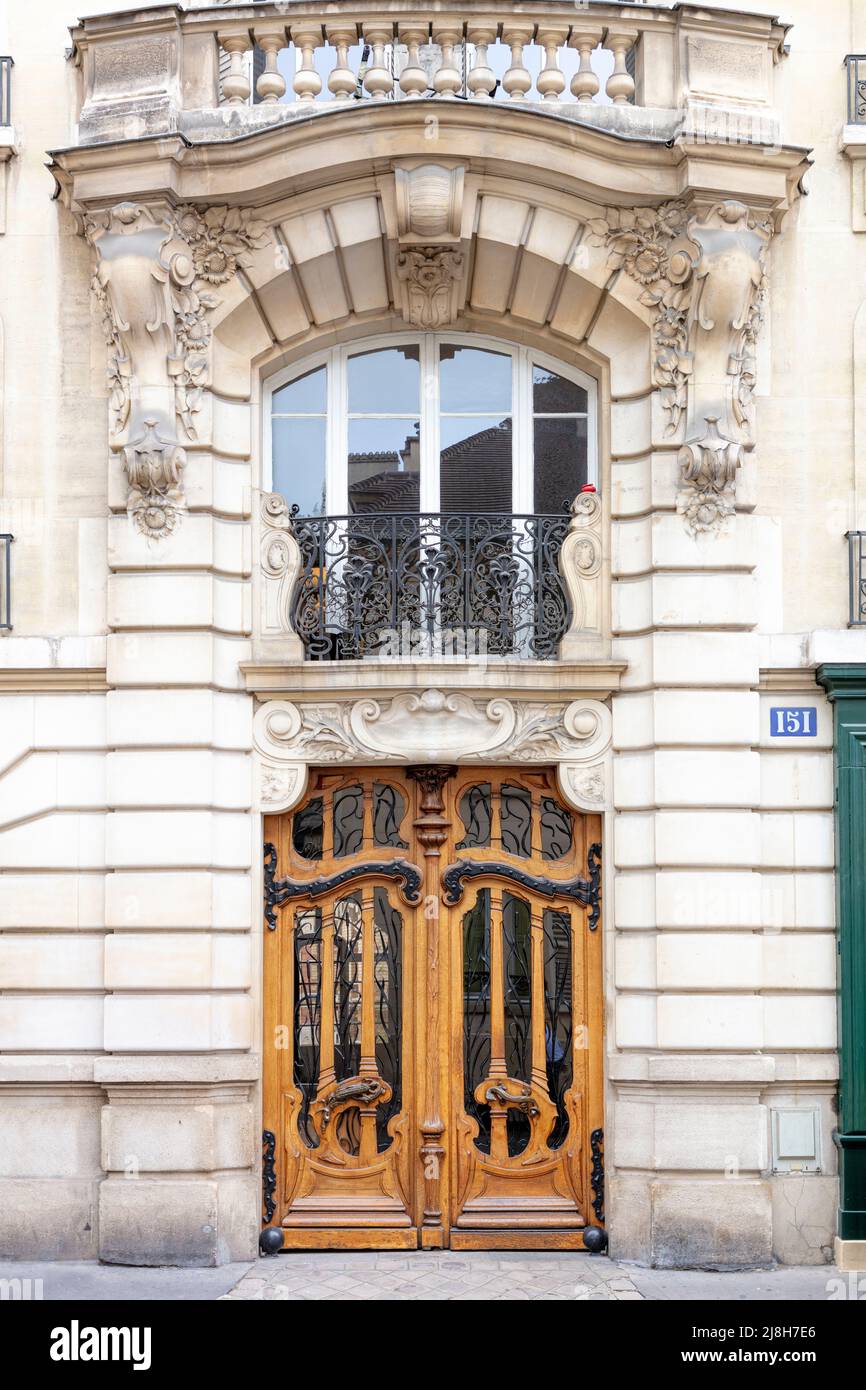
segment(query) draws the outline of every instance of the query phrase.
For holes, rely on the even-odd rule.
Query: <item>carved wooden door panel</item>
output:
[[[599,818],[568,812],[556,795],[554,774],[496,769],[484,772],[425,766],[406,770],[325,770],[312,775],[309,797],[297,811],[266,820],[264,1220],[286,1248],[431,1246],[536,1248],[582,1246],[585,1227],[601,1224],[601,958],[599,922]]]
[[[280,883],[271,891],[266,913],[265,980],[264,1213],[267,1223],[282,1228],[284,1247],[415,1245],[414,1171],[407,1130],[413,1111],[413,1011],[405,1005],[414,985],[413,934],[409,928],[420,889],[420,872],[407,859],[414,797],[411,783],[390,773],[323,773],[312,777],[312,793],[299,811],[266,821],[266,878],[279,866]]]
[[[450,908],[453,953],[451,1066],[452,1088],[451,1245],[456,1248],[581,1248],[585,1227],[599,1225],[602,1217],[602,1010],[599,888],[600,868],[600,818],[575,815],[560,803],[551,774],[498,770],[482,775],[461,773],[452,786],[455,857],[442,875],[444,901]]]

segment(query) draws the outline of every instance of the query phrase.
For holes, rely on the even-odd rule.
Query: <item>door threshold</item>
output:
[[[283,1228],[283,1251],[323,1251],[406,1250],[419,1248],[418,1231],[416,1227],[390,1228],[331,1228],[325,1229]]]
[[[583,1229],[553,1230],[451,1230],[450,1237],[450,1249],[460,1251],[508,1250],[541,1251],[585,1251],[583,1240]]]

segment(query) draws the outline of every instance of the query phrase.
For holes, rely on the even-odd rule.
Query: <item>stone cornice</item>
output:
[[[104,692],[108,690],[105,667],[81,668],[57,668],[0,668],[0,693],[33,693]]]
[[[561,697],[570,699],[585,695],[602,701],[618,689],[627,663],[602,659],[569,662],[490,659],[483,665],[460,658],[431,660],[393,661],[360,660],[334,663],[270,661],[240,663],[247,690],[265,701],[284,694],[297,702],[332,698],[340,694],[362,697],[391,692],[420,691],[446,683],[449,689],[480,698],[502,690],[512,696]]]
[[[316,118],[269,125],[225,141],[193,141],[178,133],[51,151],[52,169],[65,199],[78,211],[130,198],[243,203],[256,206],[318,187],[329,187],[390,166],[392,159],[423,154],[423,119],[428,103],[373,103],[362,111],[328,110]],[[645,205],[673,197],[740,198],[753,207],[783,213],[797,196],[797,184],[808,166],[808,151],[800,147],[701,142],[680,135],[672,141],[631,138],[535,110],[493,109],[464,103],[436,103],[437,159],[460,159],[470,174],[511,175],[519,168],[521,185],[539,185],[599,203]],[[380,162],[370,153],[380,135],[389,137],[388,159]],[[647,168],[653,169],[653,193],[647,194]]]

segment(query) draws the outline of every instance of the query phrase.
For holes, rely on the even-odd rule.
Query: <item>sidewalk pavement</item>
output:
[[[148,1268],[80,1263],[0,1263],[0,1300],[17,1297],[42,1298],[47,1301],[390,1301],[753,1301],[819,1301],[856,1297],[849,1287],[851,1279],[830,1265],[727,1272],[649,1270],[586,1254],[534,1252],[418,1252],[348,1252],[287,1254],[213,1269]]]

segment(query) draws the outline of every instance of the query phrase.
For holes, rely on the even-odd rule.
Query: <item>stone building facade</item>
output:
[[[866,62],[866,6],[789,0],[787,22],[714,4],[450,3],[133,5],[82,18],[63,0],[8,0],[0,20],[0,546],[0,1255],[206,1265],[253,1256],[263,1225],[276,1245],[597,1247],[603,1229],[617,1258],[670,1267],[866,1261],[866,963],[862,866],[866,660],[858,528],[865,528]],[[378,897],[346,899],[363,935],[347,991],[364,1022],[350,1047],[337,1021],[324,889],[286,867],[293,854],[324,863],[328,813],[358,784],[355,875],[380,873],[404,946],[386,968]],[[483,930],[484,984],[466,983],[470,928],[436,878],[440,845],[506,870]],[[559,1015],[546,994],[548,933],[568,921],[570,995]],[[457,843],[447,778],[504,824]],[[477,1096],[461,1073],[471,1020],[487,1008],[489,1068]],[[507,848],[508,796],[532,819],[532,849]],[[557,815],[576,859],[568,893],[548,838]],[[526,962],[499,973],[527,892]],[[398,1023],[383,1004],[387,969],[403,989]],[[402,1050],[402,1091],[382,1073],[389,1044]],[[378,813],[395,789],[402,812],[381,836]],[[522,1061],[518,1009],[524,1009],[533,1052]],[[326,946],[294,947],[312,920]],[[315,1035],[315,1075],[301,1075]]]

